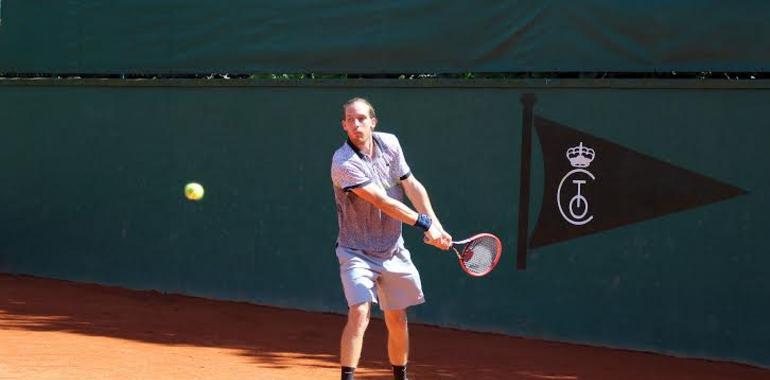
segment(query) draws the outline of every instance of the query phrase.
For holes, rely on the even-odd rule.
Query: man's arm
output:
[[[407,197],[417,210],[421,213],[427,214],[437,226],[440,231],[441,235],[439,238],[442,245],[451,246],[452,237],[444,230],[432,207],[427,191],[420,181],[412,174],[401,182]],[[436,245],[430,242],[428,243]]]
[[[418,212],[426,214],[431,217],[434,223],[440,223],[432,207],[427,191],[423,185],[418,181],[414,175],[411,175],[401,182],[407,197],[417,210]]]
[[[409,225],[415,225],[420,214],[403,203],[387,195],[384,189],[378,185],[371,183],[364,186],[352,189],[353,193],[375,206],[387,215]],[[418,208],[421,212],[430,216],[433,221],[430,227],[425,233],[428,243],[446,251],[451,245],[451,237],[447,240],[442,238],[444,233],[439,222],[433,218],[434,214],[431,209],[431,213],[424,212]]]

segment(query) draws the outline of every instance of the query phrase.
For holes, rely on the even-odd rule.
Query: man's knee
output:
[[[405,310],[393,310],[391,311],[385,311],[384,314],[385,319],[388,330],[392,330],[396,329],[398,330],[402,330],[406,329],[408,324],[407,315]]]
[[[351,328],[358,333],[363,333],[367,327],[370,319],[370,303],[366,302],[360,304],[354,305],[349,308],[347,324]]]

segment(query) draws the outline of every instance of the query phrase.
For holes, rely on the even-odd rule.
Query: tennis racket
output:
[[[466,239],[452,242],[451,248],[456,254],[460,265],[464,272],[473,277],[481,277],[491,272],[497,264],[501,256],[502,250],[502,245],[500,239],[494,235],[489,233],[481,233]],[[454,246],[463,245],[460,251]]]

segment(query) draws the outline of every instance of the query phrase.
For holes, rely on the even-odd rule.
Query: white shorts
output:
[[[399,310],[425,302],[419,274],[411,259],[409,251],[399,244],[392,257],[385,259],[367,255],[365,251],[338,246],[336,252],[340,265],[340,275],[346,299],[349,307],[364,302],[379,303],[381,310]]]

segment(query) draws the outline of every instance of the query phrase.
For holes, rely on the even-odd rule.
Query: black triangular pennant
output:
[[[534,123],[543,151],[545,178],[544,194],[539,218],[529,243],[529,248],[535,248],[697,207],[745,194],[744,190],[634,151],[614,143],[534,115]]]

